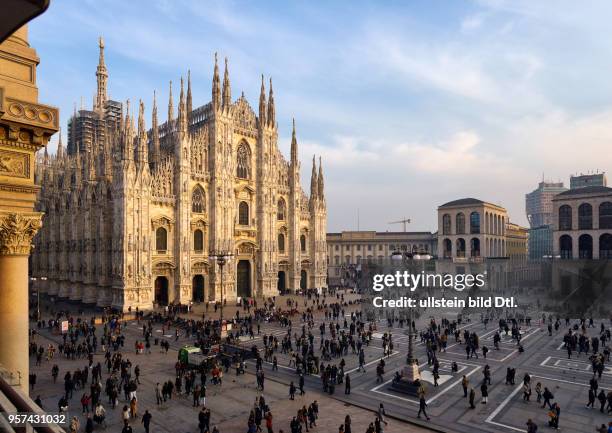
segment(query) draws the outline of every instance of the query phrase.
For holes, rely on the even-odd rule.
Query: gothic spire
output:
[[[212,101],[213,109],[215,110],[219,109],[221,96],[220,83],[218,66],[217,57],[217,53],[215,53],[215,61],[213,78],[212,89]]]
[[[152,111],[152,133],[153,155],[153,159],[156,163],[159,157],[160,151],[159,133],[158,128],[157,108],[156,99],[156,94],[154,90],[153,106]]]
[[[311,183],[310,187],[311,191],[310,199],[313,200],[317,198],[318,194],[318,184],[316,167],[315,156],[313,155],[312,173],[311,176]]]
[[[95,98],[94,110],[103,110],[105,104],[107,99],[107,84],[108,74],[107,69],[105,65],[104,58],[104,41],[101,36],[99,39],[99,61],[96,72],[97,82],[97,94]]]
[[[172,88],[172,82],[170,79],[169,86],[169,92],[168,113],[167,124],[169,128],[171,124],[174,118],[173,119],[174,113],[173,103]]]
[[[61,127],[59,130],[59,139],[57,151],[57,157],[59,158],[63,158],[64,156],[64,148],[62,140]],[[77,120],[73,120],[74,123]]]
[[[262,73],[261,81],[261,85],[259,105],[259,123],[262,128],[266,123],[266,98],[265,94],[264,77]]]
[[[318,195],[321,200],[324,198],[324,182],[322,164],[322,160],[320,155],[319,160],[319,164],[318,185]]]
[[[231,104],[231,92],[229,76],[228,65],[228,60],[225,56],[225,67],[223,83],[223,93],[222,91],[223,99],[223,109],[228,111]]]
[[[146,128],[144,116],[144,104],[141,99],[139,102],[138,127],[137,154],[137,161],[144,163],[148,163],[148,144]]]
[[[181,76],[180,95],[179,100],[178,123],[178,127],[181,132],[187,132],[187,117],[186,110],[184,88],[183,79]]]
[[[271,77],[270,79],[269,97],[268,100],[268,113],[267,117],[268,125],[272,128],[274,128],[276,123],[275,118],[275,107],[273,94],[272,79]]]
[[[293,164],[297,164],[298,158],[297,142],[295,124],[295,119],[293,119],[292,137],[291,144],[291,161]]]
[[[188,70],[187,90],[186,103],[186,108],[188,116],[191,113],[192,109],[192,94],[191,85],[190,70]]]

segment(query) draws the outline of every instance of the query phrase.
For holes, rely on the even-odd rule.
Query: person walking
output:
[[[148,410],[145,410],[145,412],[142,417],[141,422],[143,424],[145,431],[145,433],[150,433],[150,424],[152,417],[152,416]]]
[[[466,375],[463,375],[462,382],[461,381],[464,394],[464,398],[467,398],[468,396],[468,389],[469,381]]]
[[[427,420],[430,420],[429,416],[427,415],[426,410],[427,405],[424,394],[421,394],[419,400],[419,409],[417,417],[420,418],[421,418],[421,412],[424,414]]]
[[[345,395],[350,395],[351,389],[351,382],[349,374],[347,373],[345,376]]]
[[[480,388],[481,389],[482,401],[481,403],[483,404],[487,404],[488,400],[488,387],[486,381],[483,381],[483,382]]]
[[[474,388],[472,388],[470,389],[469,398],[470,409],[475,409],[475,392]]]
[[[543,409],[548,403],[549,409],[551,409],[552,411],[553,405],[552,407],[551,399],[554,399],[554,395],[551,392],[547,387],[544,387],[544,392],[543,394],[544,402],[542,406]]]
[[[295,398],[296,387],[295,386],[293,382],[294,381],[291,381],[289,386],[289,390],[290,400],[294,400]]]

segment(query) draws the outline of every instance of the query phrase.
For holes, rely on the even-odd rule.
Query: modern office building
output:
[[[552,200],[554,196],[562,192],[567,191],[562,182],[549,182],[543,181],[538,184],[538,188],[526,195],[526,214],[530,225],[529,234],[529,245],[528,247],[530,259],[539,259],[552,253],[552,233],[553,207]]]
[[[607,178],[605,175],[605,171],[601,173],[589,174],[583,175],[583,174],[572,176],[570,178],[570,188],[571,190],[580,188],[596,186],[607,186]]]

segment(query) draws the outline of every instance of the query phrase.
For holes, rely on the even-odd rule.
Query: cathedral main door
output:
[[[194,276],[192,282],[192,300],[195,302],[204,302],[204,276],[199,274]]]
[[[249,260],[239,260],[237,267],[237,296],[239,297],[246,298],[251,297],[251,268]]]
[[[285,271],[279,271],[278,274],[277,291],[278,289],[279,294],[284,294],[286,290],[286,276]]]
[[[307,272],[304,270],[302,270],[301,273],[300,283],[300,287],[302,290],[306,290],[307,288],[308,283],[307,282]]]
[[[168,305],[168,278],[160,276],[156,278],[155,283],[155,304],[162,306]]]

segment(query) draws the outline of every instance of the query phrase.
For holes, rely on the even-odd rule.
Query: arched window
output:
[[[466,244],[464,239],[459,237],[456,241],[456,256],[459,257],[465,257]]]
[[[279,198],[277,205],[277,220],[281,221],[285,220],[286,214],[286,206],[285,201],[283,198]]]
[[[573,249],[572,240],[571,236],[567,235],[562,235],[559,240],[560,248],[560,254],[562,259],[571,259],[573,254]]]
[[[167,230],[163,227],[159,227],[156,231],[156,250],[159,252],[165,252],[167,249]]]
[[[195,230],[193,235],[194,249],[196,251],[203,251],[204,241],[204,236],[202,230],[196,229],[198,230]]]
[[[465,215],[462,213],[460,213],[456,215],[456,234],[465,234]]]
[[[599,207],[599,229],[612,229],[612,202],[602,202]]]
[[[449,214],[444,214],[443,217],[443,234],[446,235],[447,235],[451,234],[451,218]]]
[[[579,237],[579,258],[584,259],[593,259],[593,241],[591,235],[584,234]]]
[[[480,232],[480,214],[477,212],[472,212],[470,215],[470,233],[473,234],[479,234]]]
[[[279,232],[278,237],[278,249],[280,253],[284,253],[285,251],[285,238],[283,234]]]
[[[559,230],[572,230],[572,208],[568,205],[562,205],[559,209]]]
[[[239,225],[249,225],[249,206],[246,202],[242,201],[239,205]]]
[[[471,257],[480,257],[480,240],[477,238],[472,238],[470,242],[470,253]]]
[[[192,212],[197,213],[204,213],[206,209],[205,200],[205,193],[201,186],[197,185],[194,189],[192,193]]]
[[[250,179],[251,167],[251,153],[249,148],[247,144],[243,142],[239,146],[237,152],[237,170],[236,174],[238,178],[246,179]]]
[[[301,235],[300,238],[300,247],[302,252],[306,252],[306,237],[305,235]]]
[[[446,258],[451,258],[452,256],[452,243],[450,239],[446,238],[443,242],[443,257]]]
[[[578,224],[580,230],[588,230],[592,229],[592,224],[593,220],[592,215],[592,207],[589,203],[584,203],[579,206],[578,211]]]
[[[608,233],[604,233],[606,234],[601,235],[599,239],[599,255],[600,259],[612,259],[612,235]]]

